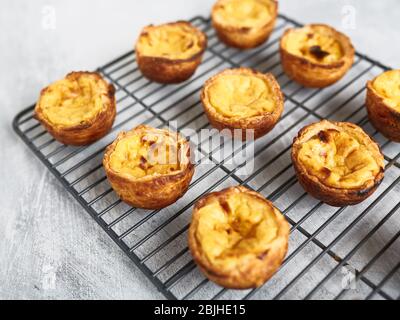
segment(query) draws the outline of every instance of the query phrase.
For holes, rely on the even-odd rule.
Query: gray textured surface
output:
[[[207,15],[209,8],[213,1],[148,1],[146,5],[141,1],[22,1],[2,1],[0,13],[0,43],[2,50],[0,62],[0,95],[2,102],[0,141],[3,152],[0,154],[1,164],[0,253],[0,298],[52,298],[121,299],[144,298],[162,298],[155,288],[66,192],[13,133],[10,124],[14,115],[35,100],[41,87],[71,70],[92,69],[130,49],[141,26],[147,23],[189,18],[197,14]],[[345,30],[352,38],[357,49],[370,55],[393,67],[399,67],[400,44],[395,41],[399,24],[396,14],[399,8],[398,1],[297,1],[281,0],[281,12],[304,22],[326,22],[342,29],[342,9],[344,4],[352,4],[356,9],[356,30]],[[43,14],[49,5],[56,9],[56,25],[54,30],[43,29]],[[329,241],[329,236],[335,233],[335,224],[324,240]],[[310,230],[314,230],[316,225],[309,225]]]

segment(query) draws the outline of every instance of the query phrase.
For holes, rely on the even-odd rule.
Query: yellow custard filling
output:
[[[108,84],[104,81],[92,75],[82,75],[78,77],[68,77],[51,84],[40,97],[39,104],[45,118],[51,123],[56,126],[65,127],[73,127],[79,125],[83,125],[98,114],[104,110],[108,92]]]
[[[213,199],[204,206],[200,208],[198,214],[199,216],[198,225],[195,236],[208,260],[215,265],[219,265],[230,268],[235,266],[239,259],[245,259],[249,255],[261,255],[268,251],[270,243],[277,237],[279,229],[274,210],[269,204],[258,198],[245,193],[238,193],[236,194],[230,194],[226,197]]]
[[[114,171],[121,174],[125,174],[133,178],[138,179],[148,176],[165,175],[181,170],[182,149],[177,134],[168,134],[163,130],[153,129],[129,133],[118,142],[110,157],[110,168]]]
[[[264,79],[254,76],[235,74],[229,74],[218,77],[209,87],[207,91],[210,103],[215,109],[219,113],[228,118],[238,118],[259,116],[265,113],[272,112],[276,109],[276,103],[269,85]]]
[[[253,27],[264,27],[273,17],[273,13],[272,2],[267,0],[229,0],[225,1],[220,1],[214,12],[214,18],[229,26],[246,28]]]
[[[153,57],[165,58],[173,60],[178,59],[186,59],[190,58],[198,53],[202,50],[199,36],[193,28],[185,25],[175,25],[171,24],[152,27],[154,26],[148,28],[146,32],[141,35],[138,42],[138,49],[142,55]]]
[[[316,177],[327,186],[338,188],[356,188],[362,186],[367,182],[374,179],[381,169],[368,147],[361,143],[354,137],[346,132],[340,132],[333,129],[320,131],[320,133],[301,145],[298,155],[298,159],[306,168],[309,173]]]
[[[385,103],[392,108],[400,112],[400,70],[392,70],[384,73],[379,76],[373,81],[372,85],[377,94],[383,98]]]
[[[284,48],[290,53],[297,56],[302,57],[314,63],[327,64],[333,63],[340,60],[344,55],[342,46],[338,40],[334,37],[330,31],[323,27],[303,27],[305,28],[296,29],[289,32],[285,38]]]

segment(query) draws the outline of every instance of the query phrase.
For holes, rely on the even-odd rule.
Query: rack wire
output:
[[[278,41],[285,28],[301,25],[288,17],[280,15],[275,30],[267,43],[256,49],[241,51],[227,47],[218,41],[208,19],[196,17],[190,21],[207,34],[210,42],[202,63],[192,78],[183,84],[169,86],[152,83],[141,76],[132,50],[100,68],[98,72],[115,85],[117,98],[117,117],[112,131],[104,138],[90,146],[80,147],[65,146],[55,141],[33,117],[33,105],[15,116],[12,127],[34,153],[103,229],[168,299],[399,299],[400,287],[400,218],[399,214],[400,146],[385,139],[369,124],[364,106],[365,82],[389,68],[358,52],[353,67],[341,82],[325,89],[306,89],[287,78],[280,67]],[[166,127],[172,120],[180,131],[190,137],[211,128],[203,112],[199,98],[199,92],[205,80],[220,70],[239,66],[246,66],[273,73],[280,84],[285,96],[285,111],[277,127],[265,137],[256,141],[232,145],[225,153],[226,142],[218,139],[199,143],[196,151],[202,156],[196,167],[196,172],[187,194],[175,204],[162,210],[147,211],[130,207],[122,202],[108,184],[101,162],[105,147],[113,141],[119,131],[144,123],[157,127]],[[288,254],[282,266],[275,276],[263,286],[257,289],[243,291],[227,290],[208,281],[199,271],[190,256],[187,246],[187,234],[193,204],[206,193],[238,184],[254,189],[273,201],[284,214],[291,225],[291,234]],[[372,197],[355,207],[332,208],[308,196],[298,184],[291,163],[289,154],[292,139],[303,126],[324,118],[357,123],[380,143],[386,162],[386,176],[384,182]],[[254,152],[253,170],[248,173],[249,160],[242,156],[244,151]],[[192,129],[191,134],[186,134],[186,129]]]

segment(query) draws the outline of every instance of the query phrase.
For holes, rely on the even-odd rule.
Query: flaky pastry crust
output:
[[[392,70],[384,73],[373,80],[367,82],[367,91],[366,104],[369,120],[377,130],[390,140],[397,142],[400,142],[400,70]]]
[[[248,68],[237,68],[224,70],[207,80],[203,87],[201,94],[201,100],[208,118],[213,127],[221,131],[227,128],[233,135],[236,130],[242,130],[241,137],[243,141],[249,138],[246,134],[246,130],[254,130],[254,140],[266,134],[273,129],[282,114],[284,106],[284,98],[279,85],[273,75],[269,73],[265,74],[259,72]],[[221,98],[226,100],[231,99],[233,104],[238,106],[230,105],[225,107],[227,112],[222,109],[222,105],[216,106],[213,102],[215,94],[219,94]],[[251,106],[239,106],[239,100],[242,99],[245,104],[243,97],[247,96]],[[228,109],[233,108],[238,109],[236,114]],[[259,98],[256,94],[263,96],[263,103]],[[235,79],[228,85],[227,84],[228,79]],[[259,92],[255,93],[253,89],[257,87]],[[228,91],[219,93],[220,90],[227,90]],[[247,116],[245,109],[250,112]],[[265,86],[264,93],[261,89]],[[260,83],[265,83],[261,87]],[[249,90],[248,86],[252,86]]]
[[[189,22],[183,21],[168,23],[156,26],[150,25],[145,27],[142,31],[136,44],[136,58],[138,66],[144,76],[153,81],[161,83],[180,83],[190,78],[194,73],[201,62],[203,54],[207,46],[207,37],[203,32],[193,26]],[[168,50],[169,45],[176,46],[181,40],[183,48],[176,48]],[[145,43],[150,43],[152,50],[148,52]],[[173,38],[168,32],[177,35]],[[164,50],[165,52],[158,53],[157,50]],[[160,44],[157,46],[157,40]]]
[[[229,46],[235,47],[241,49],[248,49],[256,47],[267,41],[275,26],[276,20],[278,13],[278,2],[273,0],[247,0],[243,1],[233,0],[218,0],[212,8],[212,23],[220,40]],[[249,6],[254,5],[258,6],[249,11],[254,13],[260,16],[260,8],[264,7],[263,12],[265,9],[265,18],[261,18],[249,19],[249,23],[244,23],[246,19],[242,19],[230,21],[232,17],[232,13],[228,12],[224,15],[227,6],[231,6],[235,2],[241,6],[245,5]],[[238,14],[244,12],[244,8],[237,7]],[[233,6],[230,10],[235,9]]]
[[[278,270],[287,252],[289,232],[289,225],[283,215],[271,203],[258,193],[241,186],[226,189],[219,192],[210,193],[197,202],[193,211],[192,220],[189,230],[189,247],[195,261],[208,279],[224,287],[235,289],[246,289],[261,286]]]
[[[281,39],[280,44],[280,51],[282,67],[286,74],[291,78],[304,86],[309,87],[320,88],[328,86],[340,80],[352,66],[354,60],[355,50],[349,38],[328,25],[322,24],[313,24],[300,28],[293,28],[286,30]]]
[[[107,147],[103,160],[103,164],[108,179],[112,187],[124,202],[135,207],[147,209],[158,209],[166,207],[175,202],[186,193],[194,172],[194,167],[191,158],[189,142],[177,133],[161,129],[156,129],[146,125],[141,125],[127,132],[121,132],[113,143]]]
[[[65,78],[50,85],[42,90],[38,101],[35,107],[35,117],[56,140],[64,144],[77,146],[90,144],[106,135],[111,129],[115,119],[116,113],[115,90],[114,86],[106,82],[101,75],[95,72],[70,72]]]
[[[314,197],[330,205],[339,207],[358,204],[370,196],[378,188],[384,177],[384,158],[377,143],[370,138],[359,126],[346,122],[332,122],[323,120],[304,127],[298,134],[293,143],[291,157],[298,180],[305,190]]]

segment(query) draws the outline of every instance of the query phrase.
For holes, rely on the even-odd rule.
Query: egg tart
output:
[[[106,150],[103,162],[107,177],[113,189],[123,201],[135,207],[147,209],[158,209],[163,208],[177,201],[187,191],[194,172],[194,167],[191,158],[189,142],[177,133],[167,130],[154,128],[144,125],[140,125],[130,131],[120,133],[117,138]]]
[[[276,272],[281,265],[288,249],[289,225],[285,218],[273,204],[258,193],[241,186],[236,186],[221,191],[208,194],[196,203],[193,211],[192,220],[189,230],[189,247],[195,261],[208,279],[224,287],[234,289],[247,289],[261,286]]]
[[[373,80],[367,83],[367,94],[366,103],[369,119],[376,129],[389,139],[400,143],[400,70],[391,70],[380,75]]]
[[[116,114],[115,90],[113,85],[108,83],[102,78],[100,74],[93,72],[72,72],[63,79],[55,82],[42,90],[38,101],[35,108],[35,117],[57,141],[69,145],[87,145],[101,138],[109,132],[112,127]]]
[[[280,44],[280,52],[282,65],[283,69],[288,76],[297,82],[307,87],[311,87],[320,88],[328,86],[336,82],[342,78],[352,66],[354,59],[355,51],[349,38],[328,25],[320,24],[313,24],[300,28],[293,28],[286,30],[281,39]]]
[[[370,138],[361,128],[354,124],[345,122],[331,122],[325,120],[312,124],[302,129],[294,140],[291,154],[293,163],[299,182],[307,192],[316,198],[332,206],[344,206],[358,204],[367,198],[377,189],[384,177],[384,158],[377,143]]]
[[[138,66],[144,76],[153,81],[161,83],[180,83],[190,78],[194,73],[201,62],[203,54],[207,45],[207,39],[204,33],[187,22],[182,21],[164,24],[156,26],[151,25],[145,27],[142,31],[136,44],[136,58]]]
[[[210,78],[205,84],[201,93],[201,99],[207,116],[211,124],[219,130],[227,129],[234,134],[237,130],[241,135],[243,140],[248,139],[247,130],[252,130],[255,139],[259,138],[273,129],[280,117],[283,111],[284,99],[278,83],[272,74],[264,74],[248,68],[238,68],[236,69],[228,69]]]
[[[269,0],[219,0],[214,5],[212,11],[212,23],[220,40],[230,46],[242,49],[247,49],[257,47],[266,41],[274,28],[278,11],[278,5],[277,1]]]

